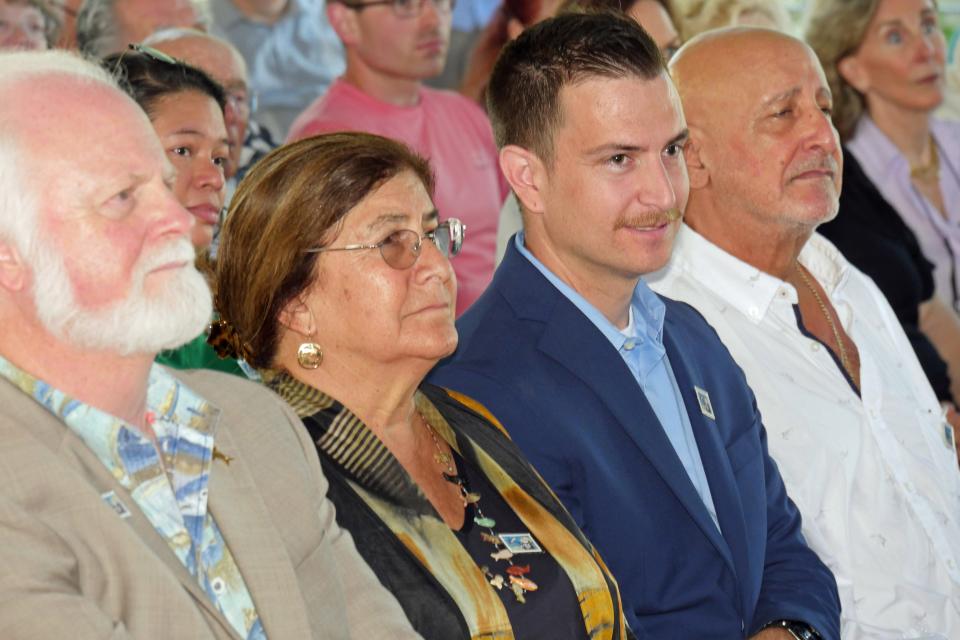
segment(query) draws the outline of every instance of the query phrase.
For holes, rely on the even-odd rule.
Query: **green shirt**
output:
[[[208,335],[204,331],[194,339],[176,349],[162,351],[156,358],[157,363],[176,369],[206,369],[220,371],[246,378],[247,377],[237,360],[232,358],[226,359],[220,358],[211,346],[206,341]]]

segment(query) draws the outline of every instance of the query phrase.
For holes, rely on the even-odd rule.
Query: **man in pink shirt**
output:
[[[429,159],[438,177],[434,201],[442,218],[459,217],[467,226],[467,242],[453,263],[458,279],[457,314],[462,313],[484,290],[492,278],[498,216],[508,188],[499,169],[497,152],[487,117],[474,103],[456,93],[423,87],[422,81],[439,74],[444,68],[451,25],[451,0],[328,0],[327,15],[346,49],[346,72],[296,119],[290,130],[288,142],[331,131],[361,130],[400,140]]]

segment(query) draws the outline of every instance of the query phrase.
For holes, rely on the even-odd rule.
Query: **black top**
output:
[[[422,555],[411,550],[367,502],[368,498],[389,504],[394,517],[414,523],[420,518],[441,518],[384,446],[340,403],[282,373],[265,382],[298,411],[318,448],[320,462],[329,485],[327,496],[336,507],[338,525],[351,533],[357,550],[386,588],[394,594],[415,630],[427,640],[472,640],[468,625],[455,600],[428,568]],[[539,517],[554,519],[576,539],[593,563],[593,549],[571,517],[508,437],[481,415],[449,396],[445,390],[425,383],[420,389],[455,434],[458,473],[466,472],[475,492],[481,493],[481,509],[498,523],[494,529],[497,534],[527,532],[507,500],[494,488],[479,459],[481,452],[501,468],[511,484],[507,491],[518,489],[531,497]],[[520,554],[520,565],[531,564],[530,577],[540,588],[525,595],[527,604],[516,604],[508,583],[500,594],[516,640],[587,640],[591,629],[600,631],[606,620],[585,618],[575,587],[557,559],[544,552],[535,567],[525,559],[535,554]],[[612,628],[604,627],[601,636],[616,640],[633,640],[635,636],[624,625],[618,589],[608,570],[600,563],[601,583],[612,599]],[[493,546],[487,543],[483,565],[507,578],[506,564],[489,558]],[[475,534],[465,526],[463,532],[469,544]],[[463,546],[457,532],[451,532],[451,539]],[[464,548],[472,559],[478,557],[473,549]],[[345,434],[354,446],[343,447]],[[487,531],[474,527],[476,537]],[[467,509],[467,518],[473,518],[472,509]],[[544,549],[540,540],[533,541]]]
[[[934,295],[933,265],[922,254],[918,241],[896,211],[883,197],[851,153],[844,148],[843,188],[840,197],[839,213],[834,220],[820,226],[817,230],[834,243],[851,263],[873,279],[892,307],[938,399],[942,401],[952,401],[947,366],[932,343],[919,327],[919,306]]]
[[[534,591],[524,594],[525,603],[519,603],[509,585],[508,562],[491,558],[495,546],[481,538],[481,533],[489,534],[489,529],[477,525],[473,520],[476,510],[472,505],[466,508],[464,527],[454,532],[479,567],[489,567],[490,574],[503,576],[504,586],[498,590],[517,640],[588,640],[576,594],[569,579],[552,556],[544,551],[537,553],[519,552],[510,559],[513,565],[531,570],[522,576],[531,580],[539,587]],[[497,522],[493,528],[495,534],[526,534],[533,544],[515,544],[514,548],[543,549],[543,544],[529,533],[526,526],[482,473],[454,452],[458,471],[469,490],[481,496],[478,506],[484,516]]]

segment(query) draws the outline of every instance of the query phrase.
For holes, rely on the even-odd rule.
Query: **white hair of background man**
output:
[[[113,77],[98,66],[68,52],[50,51],[41,53],[0,53],[0,236],[12,242],[32,271],[34,307],[44,328],[53,335],[80,348],[111,351],[126,355],[137,353],[154,353],[184,344],[200,333],[212,314],[212,302],[209,289],[202,275],[193,267],[183,269],[157,292],[149,296],[144,291],[146,276],[155,267],[180,261],[193,262],[196,253],[186,236],[140,257],[130,277],[130,289],[124,299],[94,310],[80,308],[63,258],[40,232],[38,198],[22,170],[24,154],[29,152],[26,142],[19,139],[18,114],[4,108],[4,93],[41,85],[48,76],[69,76],[81,84],[99,84],[124,96]],[[55,180],[56,176],[45,176],[44,180]]]
[[[117,22],[114,11],[117,0],[83,0],[79,7],[76,20],[77,44],[82,53],[90,57],[101,58],[106,56],[125,46],[129,43],[117,42],[118,35]],[[205,29],[212,22],[209,0],[190,0]],[[154,0],[158,2],[165,2],[168,0]]]

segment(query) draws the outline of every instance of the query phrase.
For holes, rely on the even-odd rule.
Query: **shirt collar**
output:
[[[716,292],[726,304],[734,308],[756,325],[762,322],[775,299],[782,297],[792,304],[797,304],[797,292],[791,284],[764,272],[723,250],[683,223],[676,239],[670,264],[666,273],[675,269],[691,272],[708,290]],[[799,260],[814,276],[830,296],[845,278],[849,267],[838,250],[826,239],[815,232],[800,253]]]
[[[579,309],[619,351],[628,338],[646,338],[662,348],[663,329],[665,314],[665,304],[647,285],[641,278],[633,292],[630,310],[631,315],[630,322],[625,330],[621,331],[596,308],[575,290],[557,276],[531,253],[524,245],[524,233],[521,231],[516,234],[515,245],[519,253],[523,256],[565,297]]]
[[[886,135],[882,132],[868,115],[864,114],[858,122],[853,135],[848,142],[847,146],[856,156],[862,165],[869,166],[874,170],[869,173],[884,175],[897,171],[909,169],[905,158],[899,150]]]
[[[674,244],[669,270],[679,269],[691,272],[710,290],[721,296],[726,304],[733,307],[755,324],[760,324],[784,284],[792,302],[796,302],[796,293],[792,286],[758,269],[726,252],[683,223]]]
[[[846,146],[853,153],[869,175],[889,175],[899,173],[909,177],[909,164],[903,154],[869,116],[865,113],[858,122],[854,132]],[[949,153],[956,148],[956,127],[938,119],[930,118],[930,132],[936,142],[942,155],[945,151]]]
[[[221,410],[194,393],[161,366],[153,364],[150,371],[147,394],[147,404],[148,420],[157,422],[156,430],[161,423],[183,427],[211,439],[219,421]],[[103,426],[118,423],[139,436],[140,431],[116,417],[69,396],[46,382],[36,378],[0,356],[0,375],[40,404],[78,434],[89,444],[100,439],[101,434],[93,433]],[[91,446],[98,455],[105,453],[96,446]]]

